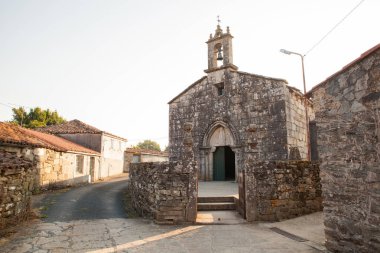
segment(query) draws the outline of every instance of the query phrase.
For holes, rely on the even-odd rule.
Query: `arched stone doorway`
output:
[[[201,158],[199,179],[205,181],[213,181],[236,180],[238,171],[239,149],[237,145],[237,138],[231,130],[231,127],[226,123],[222,121],[217,121],[209,127],[204,136],[201,149]]]

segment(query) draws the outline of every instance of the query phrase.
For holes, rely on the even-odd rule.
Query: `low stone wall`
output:
[[[174,224],[186,222],[193,222],[196,218],[197,179],[196,173],[195,163],[191,163],[184,165],[177,163],[161,162],[163,163],[139,163],[131,164],[130,169],[130,188],[132,199],[132,205],[140,215],[153,217],[157,223],[166,224]]]
[[[245,177],[246,181],[245,186],[246,192],[246,215],[248,221],[260,220],[263,221],[277,221],[295,217],[322,210],[322,206],[321,187],[319,173],[319,167],[317,163],[305,161],[267,161],[256,163],[246,169],[246,173]]]
[[[37,170],[35,166],[31,161],[20,158],[14,153],[4,151],[0,151],[0,230],[16,222],[25,219],[30,209],[30,197],[34,188],[35,182],[37,179]]]

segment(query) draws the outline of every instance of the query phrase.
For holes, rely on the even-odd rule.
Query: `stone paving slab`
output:
[[[219,224],[241,224],[248,223],[241,216],[237,211],[233,210],[231,211],[198,211],[196,221],[197,224],[209,225],[214,224],[214,225]]]
[[[239,199],[238,186],[237,182],[231,181],[199,181],[198,184],[198,197],[217,197],[232,196]]]
[[[324,252],[324,247],[316,242],[303,243],[295,241],[272,231],[270,226],[278,226],[286,229],[282,223],[251,223],[227,225],[189,225],[177,226],[157,225],[146,219],[127,219],[117,218],[113,219],[85,220],[68,222],[40,223],[36,222],[24,228],[0,246],[0,252],[24,253],[29,252],[83,252],[92,253],[115,252],[187,252],[235,252],[282,252]],[[307,223],[302,220],[302,227],[307,227]]]

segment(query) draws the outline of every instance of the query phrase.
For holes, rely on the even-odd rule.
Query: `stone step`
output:
[[[236,210],[236,205],[235,203],[227,202],[223,202],[219,203],[198,203],[197,207],[198,211],[207,211],[224,210]]]
[[[221,197],[198,197],[197,202],[200,203],[230,203],[234,203],[234,197],[230,196],[225,196]]]

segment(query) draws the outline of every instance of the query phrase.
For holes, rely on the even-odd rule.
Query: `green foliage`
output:
[[[18,107],[20,108],[12,108],[13,113],[13,117],[12,122],[24,127],[29,128],[35,128],[58,124],[65,122],[66,120],[60,116],[57,112],[57,111],[44,110],[39,107],[31,108],[29,112],[27,113],[23,107]]]
[[[151,140],[144,140],[143,142],[139,142],[135,147],[137,148],[144,149],[154,150],[161,151],[160,145],[156,142]]]

